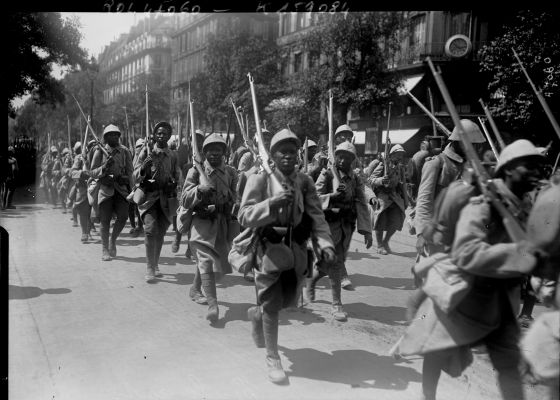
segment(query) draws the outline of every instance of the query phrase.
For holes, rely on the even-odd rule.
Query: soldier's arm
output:
[[[70,171],[71,178],[75,180],[79,180],[80,179],[82,175],[83,161],[81,156],[76,156]]]
[[[422,170],[422,175],[417,196],[414,222],[416,231],[418,235],[422,234],[425,227],[429,225],[433,216],[434,208],[433,210],[434,197],[439,171],[439,160],[435,159],[425,163]]]
[[[242,226],[254,228],[261,227],[273,223],[277,218],[277,210],[270,206],[270,200],[266,193],[267,184],[266,179],[268,179],[265,174],[253,174],[248,178],[243,195],[238,215],[239,222]]]
[[[103,160],[103,154],[101,150],[97,149],[96,149],[92,159],[91,165],[91,169],[90,171],[91,177],[95,179],[100,178],[104,175],[105,171],[103,167],[104,167]]]
[[[312,233],[313,241],[321,250],[330,247],[334,248],[333,242],[329,226],[325,219],[320,199],[315,186],[311,178],[303,174],[304,179],[306,180],[305,184],[307,188],[304,200],[304,211],[311,217],[312,223]]]
[[[493,216],[492,208],[488,202],[484,200],[482,195],[471,199],[469,203],[461,211],[451,252],[452,261],[460,268],[474,275],[498,278],[514,278],[530,272],[536,264],[537,259],[528,249],[525,243],[503,243],[489,244],[489,230],[487,226],[496,223],[497,216]]]
[[[375,168],[371,174],[368,178],[368,184],[373,188],[381,187],[384,186],[382,181],[384,174],[384,164],[380,162]]]
[[[315,189],[321,204],[322,210],[326,210],[331,208],[332,186],[332,182],[333,178],[332,174],[325,167],[321,172],[315,184]]]
[[[365,193],[365,189],[362,181],[358,178],[356,179],[356,183],[354,201],[354,205],[356,209],[357,213],[357,230],[361,235],[371,234],[371,221],[369,211],[367,206],[367,202]]]
[[[181,204],[184,206],[182,207],[191,209],[198,205],[202,200],[198,194],[199,176],[198,172],[195,167],[190,167],[192,168],[188,170],[186,178],[184,182],[181,194]]]
[[[132,176],[134,182],[140,182],[144,179],[144,175],[142,175],[142,168],[144,161],[145,160],[147,156],[147,152],[145,151],[141,151],[135,159]]]
[[[133,187],[134,183],[133,176],[134,170],[132,160],[132,155],[129,149],[123,146],[122,148],[123,148],[125,155],[125,175],[128,179],[129,187]]]

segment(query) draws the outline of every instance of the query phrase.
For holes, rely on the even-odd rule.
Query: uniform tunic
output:
[[[298,227],[302,221],[305,213],[311,222],[307,228],[311,231],[312,239],[320,250],[334,247],[329,228],[324,216],[319,198],[314,185],[308,175],[295,171],[287,177],[275,170],[276,177],[288,188],[294,190],[294,200],[291,207],[271,208],[270,201],[272,194],[266,174],[254,174],[250,176],[244,191],[238,216],[239,221],[242,226],[260,230],[269,226],[289,226]],[[266,250],[265,245],[260,239],[257,243],[257,258],[255,272],[255,283],[257,288],[258,304],[262,304],[265,309],[277,311],[284,307],[295,306],[298,296],[304,283],[304,278],[307,268],[307,239],[303,239],[301,244],[292,239],[291,247],[294,257],[294,268],[280,272],[265,272],[260,269],[263,256]]]
[[[74,159],[73,165],[70,171],[71,177],[75,182],[76,186],[76,196],[74,202],[76,206],[88,201],[87,194],[87,177],[82,179],[82,173],[84,162],[82,154],[78,154]]]
[[[132,187],[132,177],[133,173],[132,158],[129,150],[124,146],[120,144],[113,148],[106,144],[105,148],[109,154],[113,154],[114,163],[110,168],[106,169],[105,164],[107,157],[100,149],[96,150],[93,156],[91,164],[91,178],[98,179],[109,175],[113,175],[113,184],[109,185],[99,180],[98,205],[117,194],[118,193],[126,199]]]
[[[196,253],[199,269],[202,274],[212,272],[224,274],[233,272],[227,258],[231,247],[231,243],[229,231],[237,228],[232,218],[232,210],[236,201],[237,173],[233,167],[223,164],[219,167],[213,168],[206,159],[203,164],[205,172],[216,191],[208,203],[204,203],[198,193],[199,179],[199,172],[193,167],[188,172],[183,187],[181,197],[181,203],[184,208],[193,210],[193,215],[190,233],[190,246]],[[205,215],[204,207],[210,204],[215,205],[216,211],[211,215]]]
[[[368,179],[368,183],[376,195],[376,199],[373,209],[373,229],[385,231],[394,230],[401,230],[405,219],[405,207],[401,184],[405,176],[400,175],[397,169],[391,167],[388,176],[390,182],[387,188],[382,182],[385,171],[385,167],[384,163],[379,163]]]

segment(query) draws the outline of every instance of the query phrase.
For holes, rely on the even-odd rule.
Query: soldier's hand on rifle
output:
[[[321,254],[323,261],[324,261],[329,264],[333,264],[336,260],[336,255],[334,249],[330,247],[327,248],[322,250]]]
[[[282,206],[290,204],[293,202],[294,196],[293,191],[289,190],[285,190],[280,193],[270,198],[270,206],[274,208],[278,208]]]
[[[364,235],[364,242],[366,245],[366,249],[368,249],[372,247],[373,241],[372,234],[370,233],[368,233]]]
[[[419,236],[418,234],[416,245],[417,252],[420,254],[424,254],[424,248],[426,244],[426,241],[423,235],[421,233]]]

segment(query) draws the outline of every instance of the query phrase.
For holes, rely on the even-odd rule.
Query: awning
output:
[[[416,75],[412,75],[406,78],[402,81],[401,80],[402,86],[397,89],[397,92],[401,95],[406,95],[406,91],[412,91],[412,90],[420,81],[423,78],[424,74],[420,74]]]
[[[414,136],[419,130],[419,128],[417,129],[395,130],[391,130],[389,134],[390,138],[392,144],[404,144]],[[365,145],[365,131],[354,131],[354,141],[353,141],[355,145]],[[382,144],[385,144],[387,134],[387,130],[383,130],[382,137]]]

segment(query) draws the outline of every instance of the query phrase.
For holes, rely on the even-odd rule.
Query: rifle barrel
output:
[[[501,149],[502,151],[505,146],[505,142],[504,142],[492,116],[489,109],[480,97],[479,102],[483,109],[492,129],[495,135]]]

